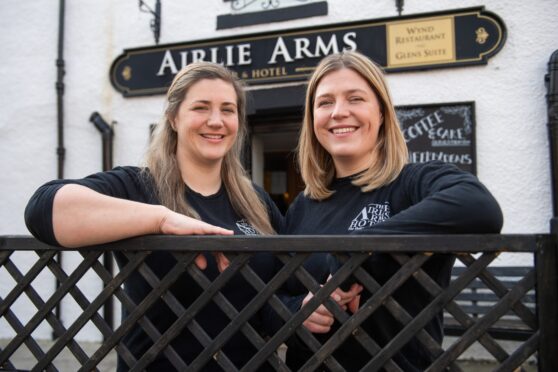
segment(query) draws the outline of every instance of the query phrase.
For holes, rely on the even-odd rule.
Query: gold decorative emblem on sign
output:
[[[394,22],[387,25],[388,67],[392,68],[396,67],[415,66],[423,64],[441,64],[455,61],[455,43],[453,17],[439,17],[420,20],[414,20]]]
[[[124,79],[124,80],[128,81],[131,79],[132,75],[132,68],[129,66],[125,66],[122,71],[122,76]]]
[[[479,44],[484,44],[488,38],[489,36],[484,27],[479,27],[476,31],[476,42]]]

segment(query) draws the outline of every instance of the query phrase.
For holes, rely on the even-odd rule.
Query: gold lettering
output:
[[[429,64],[447,63],[455,60],[455,46],[453,20],[452,16],[446,17],[435,17],[428,19],[413,21],[404,20],[399,22],[392,22],[387,25],[388,59],[388,67],[398,67]]]
[[[424,51],[424,55],[427,57],[432,56],[441,56],[446,55],[446,50],[444,49],[432,49],[428,50],[428,49]]]
[[[445,33],[439,33],[437,34],[428,34],[418,35],[416,36],[414,35],[402,37],[396,37],[395,39],[395,43],[398,44],[412,43],[430,41],[442,40],[445,39]]]
[[[422,55],[421,51],[416,51],[418,52],[399,52],[395,54],[395,58],[399,60],[407,59],[412,58],[418,58],[422,57]]]
[[[286,76],[287,74],[285,67],[275,67],[271,68],[267,68],[252,70],[251,75],[252,79],[266,78],[273,77]]]

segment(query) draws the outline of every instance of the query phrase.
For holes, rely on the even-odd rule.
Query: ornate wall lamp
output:
[[[403,15],[402,14],[403,9],[404,5],[404,0],[395,0],[396,2],[396,6],[399,16]]]
[[[143,12],[152,14],[153,18],[150,22],[150,27],[153,32],[156,44],[158,44],[160,35],[161,21],[161,4],[160,0],[156,0],[155,5],[155,10],[149,7],[143,0],[139,0],[139,9]]]

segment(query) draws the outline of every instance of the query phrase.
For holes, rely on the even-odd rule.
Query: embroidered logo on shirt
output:
[[[246,235],[258,235],[258,233],[253,226],[249,224],[249,222],[245,219],[244,219],[237,221],[236,224],[240,231],[244,233]]]
[[[388,202],[383,203],[385,204],[378,204],[372,203],[365,206],[351,222],[348,230],[351,231],[360,230],[364,228],[370,227],[376,224],[386,220],[390,218],[390,206]]]

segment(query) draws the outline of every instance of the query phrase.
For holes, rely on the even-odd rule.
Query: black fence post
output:
[[[535,263],[537,270],[537,304],[540,335],[539,350],[538,356],[539,360],[539,371],[544,372],[558,371],[558,354],[556,351],[556,342],[558,339],[558,259],[557,251],[558,247],[558,217],[551,219],[551,233],[553,238],[548,242],[540,243],[535,257]]]
[[[548,124],[551,174],[551,183],[553,212],[550,224],[550,231],[553,238],[551,244],[542,244],[536,252],[537,280],[537,298],[540,335],[539,366],[539,371],[558,371],[558,353],[556,353],[556,340],[558,340],[558,219],[558,96],[558,49],[551,55],[548,65],[548,74],[544,77],[547,88]]]

